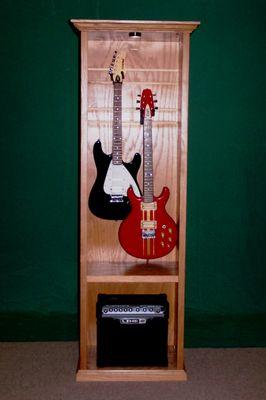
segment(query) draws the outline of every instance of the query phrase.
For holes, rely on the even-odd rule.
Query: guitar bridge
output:
[[[122,203],[123,201],[123,195],[111,195],[110,203]]]

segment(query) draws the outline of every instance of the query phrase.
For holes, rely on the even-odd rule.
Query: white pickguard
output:
[[[127,190],[131,185],[136,196],[141,196],[140,192],[135,181],[131,175],[123,164],[116,165],[110,162],[109,166],[104,183],[103,189],[106,194],[113,195],[120,195],[127,196]]]

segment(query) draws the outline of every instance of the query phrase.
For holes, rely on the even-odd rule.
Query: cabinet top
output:
[[[200,25],[200,21],[151,21],[129,20],[98,20],[76,19],[71,19],[71,23],[80,31],[95,31],[100,30],[102,31],[107,30],[128,31],[126,30],[137,31],[171,31],[186,32],[190,33],[196,29]]]

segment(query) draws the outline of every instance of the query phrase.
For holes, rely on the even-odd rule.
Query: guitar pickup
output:
[[[148,221],[142,220],[141,223],[141,229],[153,229],[153,230],[157,228],[157,221]]]
[[[111,195],[110,203],[119,203],[123,202],[123,195]]]
[[[147,203],[141,202],[141,210],[144,211],[148,211],[153,210],[153,211],[157,210],[157,202]]]

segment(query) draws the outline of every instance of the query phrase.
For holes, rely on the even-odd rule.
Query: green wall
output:
[[[186,314],[186,346],[262,346],[266,344],[265,237],[265,137],[264,66],[265,56],[264,29],[265,1],[171,0],[164,3],[149,0],[128,2],[51,0],[8,1],[1,4],[1,117],[1,203],[0,340],[64,340],[77,338],[78,282],[78,142],[79,40],[69,23],[70,18],[181,20],[201,20],[201,26],[191,37],[188,209]]]

